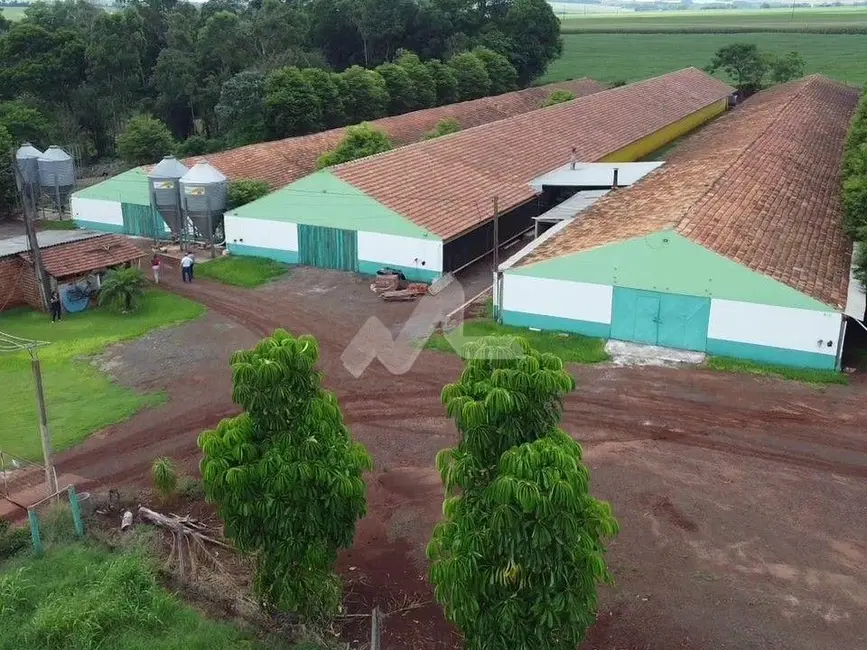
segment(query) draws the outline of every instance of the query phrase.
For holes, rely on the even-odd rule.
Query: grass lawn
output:
[[[141,408],[159,403],[166,398],[161,394],[141,395],[116,383],[80,357],[98,353],[109,344],[137,337],[155,328],[196,318],[204,312],[203,307],[189,300],[157,290],[149,290],[145,294],[140,311],[127,315],[120,315],[107,309],[93,309],[77,314],[66,314],[62,322],[53,325],[47,315],[29,310],[14,310],[0,314],[0,331],[19,336],[52,343],[40,349],[47,408],[55,450],[60,450],[74,446],[95,431],[128,418]],[[0,430],[0,448],[28,459],[41,459],[33,382],[29,358],[25,353],[0,355],[0,382],[4,396],[3,426]]]
[[[609,360],[609,355],[604,351],[605,340],[575,335],[564,336],[549,332],[537,332],[523,328],[501,325],[490,319],[478,319],[463,322],[464,336],[469,337],[496,336],[522,336],[538,351],[554,353],[565,362],[586,364],[603,362]],[[435,333],[425,344],[424,348],[453,353],[457,353],[442,333]]]
[[[209,278],[227,284],[249,288],[257,287],[275,278],[286,274],[289,269],[288,265],[265,258],[232,256],[225,256],[215,260],[196,265],[196,277]]]
[[[630,82],[666,73],[689,66],[702,68],[710,62],[715,51],[725,45],[737,42],[755,43],[763,50],[777,55],[796,50],[805,58],[807,73],[820,73],[842,82],[857,85],[867,83],[867,66],[864,61],[867,50],[867,34],[848,34],[844,35],[777,33],[711,34],[674,34],[585,33],[563,35],[564,55],[550,65],[547,73],[540,83],[547,83],[586,76],[609,83],[620,80]]]
[[[721,357],[709,357],[705,363],[708,367],[716,370],[766,376],[782,379],[818,384],[839,384],[846,385],[850,382],[848,376],[842,373],[830,370],[819,370],[795,368],[758,363],[745,360]]]
[[[68,543],[51,549],[40,559],[26,553],[6,562],[0,571],[0,650],[50,650],[56,648],[79,650],[121,648],[129,650],[262,650],[291,646],[260,643],[250,634],[228,623],[207,619],[157,583],[154,564],[142,550],[112,552],[95,544]],[[303,646],[314,650],[315,646]]]
[[[75,221],[71,219],[66,219],[64,220],[40,220],[38,223],[38,230],[73,230],[77,228]]]

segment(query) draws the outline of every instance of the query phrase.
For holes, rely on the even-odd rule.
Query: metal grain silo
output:
[[[226,209],[227,201],[227,177],[214,167],[205,161],[199,161],[180,180],[185,214],[193,224],[199,236],[206,239],[213,235],[213,231]]]
[[[181,207],[180,186],[179,180],[190,170],[173,156],[166,156],[154,167],[148,175],[151,206],[159,213],[174,235],[180,235],[183,229],[183,219]]]
[[[39,189],[39,176],[38,159],[43,156],[43,152],[26,142],[17,150],[15,155],[17,172],[16,180],[20,190],[22,185]]]
[[[72,157],[58,146],[51,145],[37,160],[39,183],[43,192],[52,199],[57,210],[61,211],[74,187],[75,179],[75,166]]]

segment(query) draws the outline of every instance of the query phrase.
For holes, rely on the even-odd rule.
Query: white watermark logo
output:
[[[427,294],[419,301],[408,320],[402,324],[400,331],[396,335],[376,317],[370,317],[349,344],[341,356],[344,366],[355,378],[359,378],[376,358],[391,374],[400,375],[409,372],[421,353],[425,343],[441,328],[443,336],[454,351],[460,354],[467,344],[480,338],[464,334],[464,307],[468,300],[460,283],[448,275],[435,295]],[[500,348],[497,354],[518,357],[523,355],[522,349],[516,344],[507,348]]]

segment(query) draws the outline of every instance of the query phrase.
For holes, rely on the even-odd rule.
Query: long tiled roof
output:
[[[521,262],[521,266],[669,229],[721,255],[790,286],[826,304],[842,308],[846,300],[852,245],[843,230],[840,191],[840,161],[848,126],[858,100],[858,90],[816,75],[764,91],[682,143],[667,164],[632,187],[609,194]]]
[[[602,91],[604,87],[595,81],[584,78],[509,93],[422,110],[372,121],[373,126],[384,131],[397,146],[418,141],[442,119],[453,118],[465,129],[538,109],[554,90],[564,89],[579,97]],[[315,171],[317,158],[338,144],[345,134],[345,127],[308,135],[252,145],[209,155],[190,158],[183,161],[188,167],[203,158],[216,167],[231,180],[247,178],[265,181],[275,190]]]
[[[98,237],[56,245],[42,251],[43,264],[47,272],[55,278],[71,277],[133,261],[142,257],[146,254],[130,240],[120,235],[108,234]],[[22,253],[21,257],[30,262],[30,253]]]
[[[502,211],[536,196],[528,183],[534,178],[569,161],[571,148],[575,147],[578,158],[583,161],[597,161],[729,95],[731,88],[694,67],[683,70],[488,124],[452,135],[412,145],[332,168],[335,174],[387,207],[446,240],[454,238],[492,218],[492,199],[497,196]]]

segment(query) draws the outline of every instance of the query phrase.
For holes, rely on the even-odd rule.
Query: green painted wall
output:
[[[780,282],[756,272],[711,251],[672,231],[663,231],[648,236],[633,239],[516,268],[506,272],[521,275],[591,283],[748,302],[821,311],[836,310]]]
[[[335,176],[326,169],[301,179],[258,200],[229,212],[238,217],[292,222],[300,224],[379,233],[418,238],[441,239],[384,206],[356,188]]]
[[[135,168],[94,185],[75,192],[73,196],[90,199],[99,199],[139,205],[150,205],[148,181],[145,172],[139,168]]]

